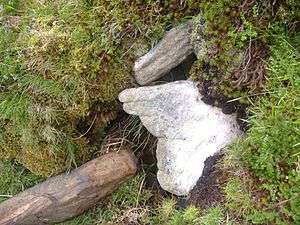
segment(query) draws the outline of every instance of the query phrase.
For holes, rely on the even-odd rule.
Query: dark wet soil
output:
[[[223,155],[221,154],[217,154],[206,159],[205,163],[205,167],[202,175],[199,179],[196,185],[190,193],[190,197],[187,200],[187,204],[192,204],[205,209],[209,207],[218,203],[222,202],[223,198],[222,189],[222,185],[226,180],[224,175],[222,171],[217,167],[217,163],[222,159]]]
[[[216,86],[213,79],[220,80],[220,74],[212,68],[207,64],[203,64],[203,69],[202,67],[203,73],[211,79],[206,79],[202,76],[198,77],[199,86],[198,84],[199,91],[202,96],[202,101],[209,105],[212,105],[221,108],[224,114],[231,114],[236,113],[237,117],[237,122],[240,128],[244,132],[248,130],[248,125],[245,121],[249,116],[247,110],[248,105],[240,103],[240,102],[233,99],[227,97],[223,94],[217,91]]]
[[[191,54],[180,64],[176,67],[174,68],[168,73],[161,78],[160,77],[159,81],[168,82],[172,82],[180,80],[185,80],[188,78],[189,74],[189,72],[194,62],[197,59],[195,54]]]
[[[206,159],[204,168],[202,176],[199,179],[195,187],[191,191],[188,197],[177,197],[177,208],[182,209],[187,207],[192,204],[203,209],[205,209],[222,202],[224,197],[223,196],[222,187],[226,180],[226,174],[217,167],[217,163],[222,159],[223,155],[221,153],[210,157]],[[151,169],[146,169],[147,175],[145,181],[145,187],[157,193],[161,196],[165,197],[169,197],[174,196],[161,188],[158,181],[156,175],[157,169],[154,164]]]

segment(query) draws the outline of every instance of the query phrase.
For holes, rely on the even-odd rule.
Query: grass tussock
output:
[[[193,206],[182,209],[178,207],[175,198],[163,198],[155,191],[145,188],[145,175],[141,173],[85,214],[63,224],[94,224],[208,225],[227,224],[300,224],[300,68],[299,1],[294,0],[278,1],[225,0],[181,1],[138,1],[75,0],[41,1],[0,0],[0,202],[41,181],[43,177],[52,175],[81,164],[91,159],[104,139],[107,143],[118,146],[131,141],[136,143],[137,153],[150,149],[147,139],[152,139],[136,119],[128,120],[124,126],[116,126],[116,131],[105,138],[107,124],[116,118],[119,108],[116,98],[121,90],[131,85],[130,77],[133,59],[147,52],[170,26],[197,12],[203,12],[193,20],[206,19],[205,34],[208,49],[194,65],[191,73],[194,79],[209,80],[215,92],[248,104],[250,116],[247,120],[249,127],[244,139],[239,140],[228,148],[222,166],[228,173],[228,179],[223,188],[225,201],[204,211]]]
[[[151,47],[154,42],[160,38],[166,28],[191,12],[184,3],[178,3],[183,7],[175,14],[169,4],[163,4],[158,1],[108,1],[78,0],[40,1],[0,0],[0,7],[0,110],[0,122],[1,126],[0,135],[0,158],[15,159],[36,174],[47,176],[55,174],[85,162],[90,159],[100,142],[108,123],[115,118],[116,114],[120,108],[116,100],[118,93],[123,89],[130,86],[130,76],[133,60]],[[180,1],[171,1],[175,4]]]
[[[299,78],[300,70],[299,37],[289,38],[281,34],[279,35],[274,35],[274,39],[271,49],[271,55],[267,63],[268,75],[268,79],[264,88],[265,95],[258,100],[251,108],[252,116],[249,118],[250,128],[245,139],[234,144],[227,153],[225,164],[232,168],[233,176],[238,178],[230,181],[226,186],[225,191],[228,198],[229,209],[239,216],[242,221],[250,221],[256,224],[297,224],[300,222],[299,211],[300,211],[299,196],[300,191],[299,186],[300,177],[299,170],[299,158],[300,150],[299,146],[300,134],[300,126],[299,122],[300,110],[299,94],[300,92],[300,82]]]
[[[273,38],[272,34],[276,30],[280,30],[287,33],[291,36],[296,34],[299,27],[299,2],[291,0],[285,1],[258,1],[247,0],[243,1],[237,0],[232,1],[224,0],[220,0],[214,1],[207,0],[199,2],[193,1],[192,6],[201,8],[202,13],[199,17],[195,18],[195,23],[203,18],[206,22],[202,36],[205,35],[207,50],[201,53],[191,72],[191,77],[202,82],[208,79],[213,85],[214,92],[224,95],[232,99],[238,98],[241,103],[251,103],[247,100],[247,96],[255,96],[262,91],[268,75],[266,65],[266,61],[270,55],[270,46]]]

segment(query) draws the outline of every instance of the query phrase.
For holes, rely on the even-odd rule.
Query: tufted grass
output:
[[[42,181],[41,177],[36,176],[26,169],[21,165],[13,161],[1,160],[0,161],[0,202],[4,201],[8,199],[18,193]]]
[[[174,13],[170,5],[181,1],[171,1],[164,4],[154,0],[144,1],[70,0],[47,1],[31,0],[27,1],[15,0],[0,0],[0,126],[0,158],[16,160],[34,173],[45,177],[53,175],[79,165],[92,158],[104,135],[108,123],[113,120],[120,109],[117,99],[118,92],[131,85],[130,79],[133,62],[135,58],[144,53],[161,37],[165,29],[177,23],[190,13],[186,7],[182,7],[178,12]]]
[[[141,174],[130,181],[89,212],[63,224],[93,224],[126,223],[134,217],[136,224],[188,225],[205,224],[209,225],[226,224],[300,224],[300,177],[299,173],[300,141],[300,70],[299,55],[300,37],[293,27],[295,21],[299,21],[299,1],[289,0],[280,6],[275,19],[269,21],[268,13],[261,17],[266,3],[267,7],[270,1],[256,1],[244,12],[238,8],[241,1],[220,0],[216,1],[166,1],[162,3],[154,0],[144,1],[112,1],[76,0],[40,1],[0,0],[0,190],[0,202],[43,180],[43,178],[77,166],[92,158],[94,152],[101,142],[108,122],[113,120],[120,107],[115,99],[120,90],[131,85],[130,78],[133,59],[147,51],[161,37],[165,30],[201,8],[204,12],[204,16],[209,23],[207,33],[213,37],[210,42],[210,46],[217,44],[223,49],[213,56],[212,64],[225,72],[216,83],[226,96],[243,99],[250,105],[251,116],[247,121],[251,125],[244,140],[239,140],[228,149],[222,166],[229,171],[229,178],[223,189],[225,198],[224,202],[205,211],[191,206],[179,210],[173,198],[161,198],[156,192],[145,189],[143,185],[145,175]],[[265,78],[256,90],[256,83],[249,81],[237,88],[232,84],[240,79],[239,75],[232,80],[231,67],[235,60],[230,52],[231,48],[246,49],[250,41],[258,39],[269,49],[268,56],[260,58],[265,68]],[[258,97],[254,100],[250,97],[253,86]],[[244,26],[237,32],[236,23]],[[260,23],[267,19],[267,24]],[[83,135],[89,129],[88,135]]]
[[[274,40],[271,46],[271,55],[267,63],[268,73],[268,78],[264,90],[264,94],[250,109],[253,115],[249,118],[250,128],[245,139],[238,142],[231,147],[227,153],[226,165],[232,168],[235,178],[228,183],[225,189],[227,192],[229,208],[244,221],[251,221],[256,224],[297,224],[300,222],[299,185],[300,178],[299,169],[299,159],[300,149],[299,145],[300,135],[300,125],[299,121],[300,111],[300,71],[299,36],[289,37],[282,33],[273,35]]]

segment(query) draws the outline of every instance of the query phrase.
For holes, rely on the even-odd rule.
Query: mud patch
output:
[[[195,54],[191,54],[180,64],[176,67],[174,68],[168,73],[158,80],[158,82],[172,82],[180,80],[185,80],[187,79],[189,75],[189,71],[191,70],[193,64],[196,60],[197,59]]]
[[[241,130],[245,132],[249,129],[249,124],[244,121],[249,117],[248,106],[247,104],[240,103],[240,102],[226,96],[218,91],[216,81],[221,80],[221,75],[214,69],[216,68],[211,68],[209,64],[203,64],[202,67],[203,73],[207,75],[210,79],[207,79],[203,76],[199,76],[197,82],[198,80],[198,86],[200,94],[203,96],[201,100],[205,103],[222,109],[223,114],[231,114],[236,113],[237,117],[237,122]]]
[[[223,201],[224,197],[222,191],[222,186],[226,180],[222,171],[216,166],[219,161],[223,158],[223,154],[217,154],[206,159],[204,168],[202,176],[199,179],[196,185],[190,193],[190,197],[187,201],[187,204],[192,204],[204,209],[212,206]]]

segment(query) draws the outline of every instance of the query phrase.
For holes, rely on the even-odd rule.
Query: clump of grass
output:
[[[236,98],[255,94],[261,91],[265,82],[267,73],[264,61],[268,58],[270,52],[268,47],[273,38],[270,35],[270,27],[274,28],[283,24],[289,30],[290,34],[295,34],[298,26],[299,14],[296,8],[299,7],[299,3],[292,1],[277,2],[273,5],[271,1],[239,1],[241,0],[232,1],[223,0],[213,1],[207,0],[199,2],[190,1],[191,7],[200,7],[202,11],[202,17],[206,22],[203,34],[206,36],[206,45],[207,51],[201,55],[194,67],[191,75],[194,79],[207,80],[211,80],[217,92],[225,95],[231,98]],[[249,103],[246,98],[238,98],[243,103]]]
[[[200,223],[199,222],[199,218],[200,214],[200,210],[193,206],[189,206],[189,207],[183,210],[178,210],[176,206],[176,200],[172,198],[166,198],[160,203],[156,209],[153,209],[153,214],[152,216],[148,218],[150,224],[172,225],[179,224],[185,225],[186,224],[191,224],[191,225]]]
[[[103,200],[95,208],[76,218],[67,222],[60,225],[87,224],[131,224],[144,225],[148,224],[159,225],[204,225],[219,225],[224,224],[225,216],[223,211],[220,206],[215,206],[202,212],[193,205],[189,206],[185,209],[178,209],[176,205],[177,204],[175,198],[163,198],[159,196],[159,194],[152,190],[147,190],[144,186],[144,182],[145,174],[140,174],[122,186],[110,196]]]
[[[192,72],[195,78],[199,73],[202,80],[209,80],[216,92],[247,102],[250,106],[249,130],[245,139],[237,142],[228,150],[225,162],[230,165],[234,179],[230,179],[225,188],[226,201],[225,207],[229,216],[238,223],[271,224],[296,224],[300,223],[299,210],[299,149],[300,131],[299,122],[299,95],[300,91],[299,82],[299,33],[297,29],[299,25],[299,2],[291,1],[279,2],[271,7],[269,1],[221,1],[216,2],[210,1],[203,1],[204,17],[208,21],[206,31],[212,35],[216,34],[218,39],[209,43],[209,47],[213,47],[215,43],[220,48],[213,54],[214,60],[209,60],[209,52],[196,63]],[[230,68],[234,61],[231,49],[246,49],[250,58],[242,63],[245,73],[240,75]],[[260,84],[258,89],[252,89],[248,79],[252,75],[247,72],[248,66],[255,68],[264,68],[263,77],[264,81]],[[268,48],[266,54],[257,54],[264,49],[252,44],[263,44]],[[260,58],[259,63],[251,65],[251,61]],[[241,32],[235,28],[243,23]],[[208,67],[202,62],[209,63],[213,67]],[[250,44],[254,52],[248,52]],[[241,84],[241,79],[246,82]],[[238,84],[238,89],[233,85]],[[255,96],[255,101],[250,97]],[[237,81],[232,82],[236,77]]]
[[[4,160],[0,160],[0,202],[4,201],[18,193],[42,181],[41,177],[36,176],[29,171],[21,165],[15,162],[11,161]]]
[[[201,217],[201,223],[198,224],[209,225],[217,225],[226,224],[228,225],[233,223],[228,219],[226,219],[224,212],[224,211],[221,206],[215,206],[210,208],[203,213]]]
[[[36,174],[44,176],[49,176],[83,163],[90,159],[101,141],[106,125],[114,119],[120,108],[116,99],[119,92],[130,85],[130,77],[132,64],[137,55],[137,49],[149,49],[162,35],[166,28],[189,13],[186,7],[178,1],[169,1],[166,5],[156,1],[92,1],[80,0],[38,1],[0,0],[0,40],[0,121],[1,127],[0,140],[1,144],[0,153],[1,158],[15,159]],[[178,3],[183,6],[177,13],[173,13],[171,5]]]
[[[234,215],[238,215],[245,221],[251,221],[256,224],[264,224],[269,223],[282,224],[299,223],[300,219],[299,214],[299,192],[300,194],[299,183],[300,177],[298,169],[299,165],[299,142],[300,138],[299,115],[299,108],[300,104],[299,100],[300,86],[299,77],[300,71],[299,38],[285,36],[282,31],[279,35],[274,34],[274,40],[271,46],[271,56],[268,61],[267,65],[268,71],[268,79],[264,88],[265,95],[259,99],[251,109],[252,115],[249,119],[250,127],[247,137],[243,140],[239,141],[232,146],[227,153],[226,164],[232,166],[238,179],[231,180],[227,185],[225,189],[227,200],[227,206]],[[251,176],[247,178],[243,172],[250,171]]]
[[[266,202],[265,195],[262,195],[259,190],[251,189],[250,191],[250,183],[244,183],[245,181],[250,182],[251,178],[243,176],[244,177],[236,177],[229,180],[224,188],[225,200],[225,208],[231,221],[233,221],[238,224],[246,224],[250,223],[255,224],[284,224],[280,217],[280,214],[273,209],[272,208],[268,208],[268,204]]]
[[[173,225],[179,225],[177,224],[184,225],[218,225],[225,224],[226,219],[223,211],[220,206],[214,206],[202,212],[200,209],[195,207],[196,206],[191,205],[184,209],[177,209],[176,205],[176,201],[173,199],[169,199],[167,198],[162,201],[160,206],[156,209],[154,209],[154,216],[150,217],[149,224]],[[228,219],[227,224],[230,224],[230,221]]]
[[[284,205],[279,207],[280,211],[287,216],[292,218],[296,224],[300,222],[299,207],[299,195],[300,191],[299,186],[300,176],[298,170],[299,161],[298,157],[299,151],[300,130],[299,121],[299,109],[300,103],[299,99],[300,85],[299,79],[300,69],[300,60],[299,49],[295,48],[289,38],[279,35],[272,48],[272,55],[269,61],[268,67],[269,71],[269,78],[265,90],[268,94],[258,102],[257,106],[253,108],[253,116],[250,120],[251,128],[248,137],[245,142],[247,151],[244,160],[246,164],[253,170],[255,174],[263,183],[263,188],[270,193],[272,201],[277,202],[288,201]]]

